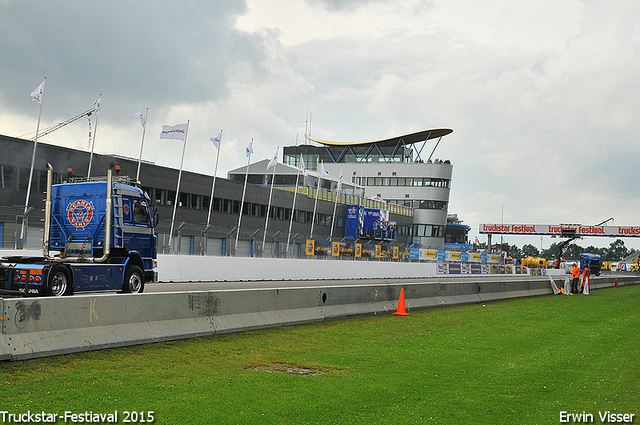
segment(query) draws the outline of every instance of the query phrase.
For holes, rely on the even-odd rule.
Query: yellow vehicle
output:
[[[526,267],[535,268],[548,268],[549,266],[549,260],[545,259],[546,258],[532,257],[526,257],[521,260],[521,265]]]

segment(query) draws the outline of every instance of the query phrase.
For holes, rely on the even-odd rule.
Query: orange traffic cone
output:
[[[396,315],[405,316],[409,316],[406,312],[405,303],[404,288],[401,288],[401,291],[397,308],[397,311],[392,314]]]
[[[618,284],[618,280],[616,277],[615,282],[615,287],[619,287]]]

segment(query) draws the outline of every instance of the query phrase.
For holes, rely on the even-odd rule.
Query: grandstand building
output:
[[[450,129],[433,129],[378,141],[349,143],[324,141],[308,138],[308,144],[283,148],[283,161],[286,166],[279,166],[275,173],[275,183],[284,186],[294,186],[302,158],[307,169],[313,172],[307,183],[312,187],[317,185],[320,170],[323,165],[329,176],[322,180],[320,187],[334,191],[342,173],[344,183],[342,188],[344,193],[385,202],[392,208],[396,206],[410,208],[412,212],[411,220],[398,226],[398,236],[409,245],[443,249],[447,233],[447,242],[466,243],[468,227],[454,223],[447,227],[447,217],[453,168],[449,160],[435,158],[434,154],[441,139],[454,131]],[[258,184],[270,184],[272,171],[267,171],[266,163],[249,165],[248,181]],[[246,166],[229,172],[229,179],[244,181]]]

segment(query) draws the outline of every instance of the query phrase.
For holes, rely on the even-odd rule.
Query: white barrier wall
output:
[[[158,259],[158,270],[159,280],[163,282],[202,281],[244,281],[267,280],[303,280],[336,279],[390,278],[432,277],[436,275],[436,263],[404,263],[384,261],[372,261],[296,259],[202,256],[162,255]]]
[[[325,259],[295,259],[244,257],[171,255],[159,254],[158,259],[158,273],[160,282],[238,281],[283,280],[363,279],[392,278],[416,278],[446,276],[438,272],[438,265],[434,262],[358,261],[351,259],[339,260],[329,257]],[[41,256],[41,251],[21,250],[17,251],[1,250],[0,256]],[[544,273],[551,274],[565,271],[548,269]],[[463,275],[468,277],[477,275]]]

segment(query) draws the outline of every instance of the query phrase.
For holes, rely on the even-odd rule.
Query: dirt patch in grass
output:
[[[273,364],[247,368],[250,370],[272,373],[279,373],[295,375],[312,376],[325,375],[327,371],[317,368],[304,367],[300,366],[283,363],[271,363]]]

